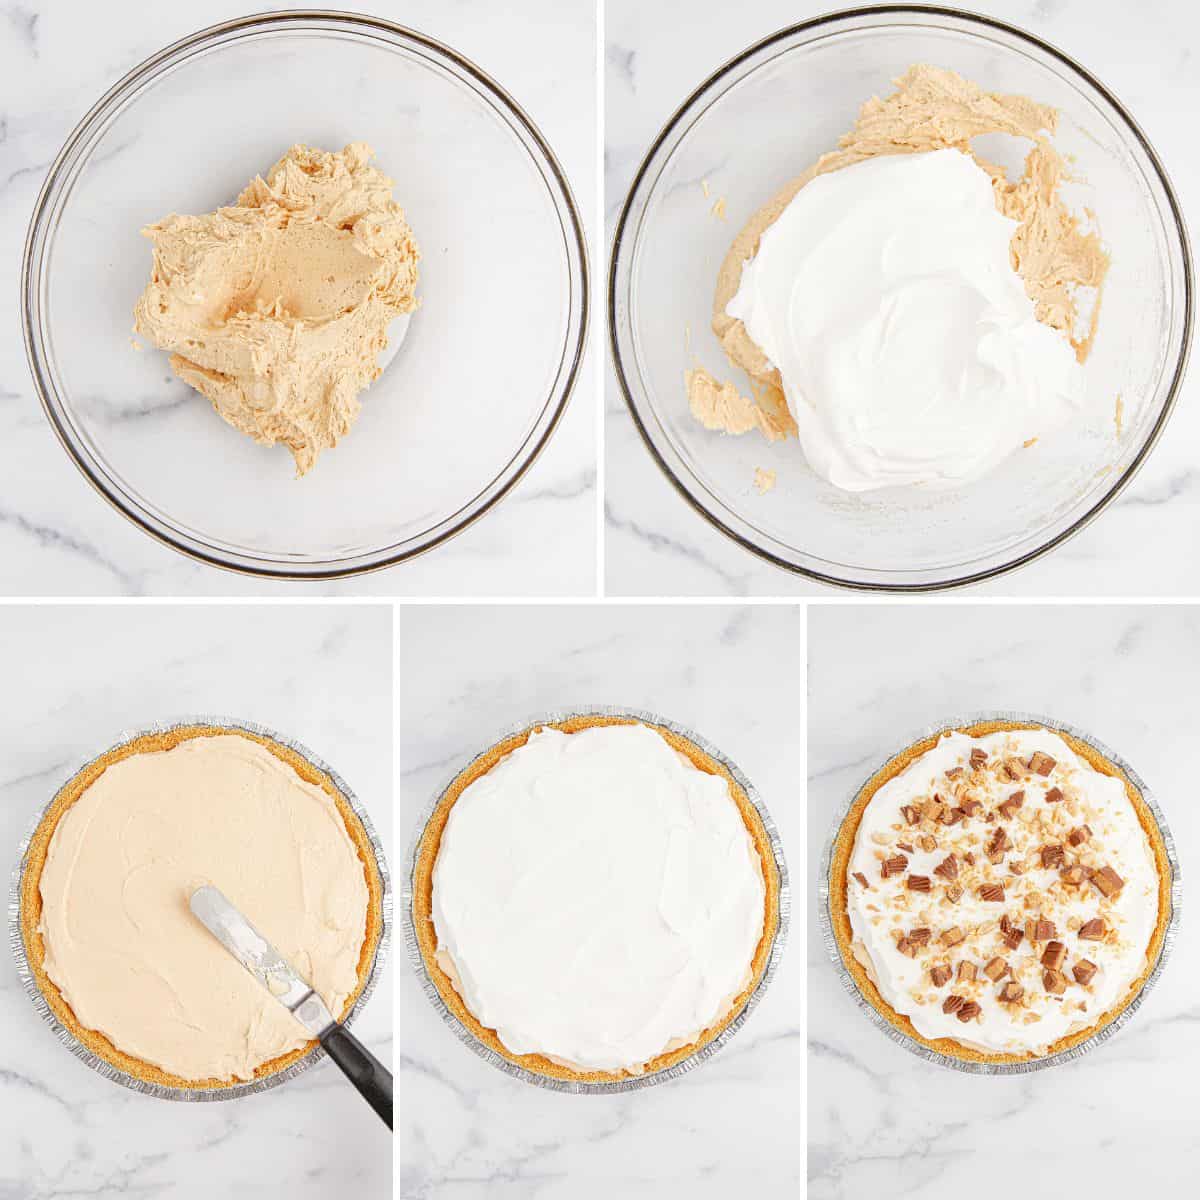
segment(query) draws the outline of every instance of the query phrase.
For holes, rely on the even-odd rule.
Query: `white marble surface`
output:
[[[809,1200],[853,1200],[866,1196],[971,1196],[978,1200],[1061,1195],[1108,1197],[1186,1193],[1200,1165],[1195,1119],[1200,1058],[1200,954],[1186,911],[1200,840],[1200,816],[1195,803],[1194,681],[1200,664],[1200,611],[1186,606],[957,606],[819,607],[810,610],[808,896],[815,897],[817,863],[838,808],[875,768],[922,727],[966,711],[1007,708],[1053,715],[1093,734],[1132,764],[1156,796],[1175,835],[1184,873],[1184,917],[1181,937],[1162,977],[1128,1025],[1103,1046],[1075,1063],[1024,1076],[975,1078],[928,1064],[887,1040],[854,1005],[824,953],[812,901],[808,904]]]
[[[398,962],[400,1047],[397,1056],[397,1179],[403,1200],[462,1200],[467,1197],[550,1198],[795,1196],[801,1188],[802,950],[792,941],[763,1000],[731,1042],[701,1068],[668,1084],[616,1096],[576,1096],[546,1091],[508,1077],[464,1047],[436,1014],[410,968]],[[401,833],[407,845],[424,808],[449,777],[507,726],[564,707],[613,704],[647,708],[678,720],[721,747],[754,782],[775,819],[795,867],[800,829],[801,616],[793,608],[547,607],[404,609],[400,631]]]
[[[709,14],[682,0],[663,0],[650,6],[633,0],[609,0],[606,9],[606,238],[608,242],[633,175],[655,135],[691,90],[723,63],[762,36],[835,7],[815,0],[758,0],[753,4],[708,6]],[[1179,595],[1200,592],[1200,556],[1180,549],[1195,546],[1200,523],[1200,474],[1193,451],[1200,434],[1200,385],[1193,371],[1161,443],[1122,498],[1085,531],[1037,563],[976,590],[976,595]],[[1193,115],[1200,101],[1200,88],[1191,49],[1200,33],[1200,9],[1171,0],[1149,0],[1137,6],[1135,20],[1123,0],[976,0],[966,6],[1018,25],[1060,47],[1090,69],[1125,103],[1159,151],[1194,227],[1200,199],[1200,161],[1194,151]],[[611,369],[606,376],[606,591],[613,595],[820,595],[830,590],[792,576],[746,553],[700,518],[679,497],[647,453],[633,425]]]
[[[595,465],[595,367],[588,357],[566,415],[544,453],[511,495],[471,529],[421,559],[375,575],[333,583],[300,585],[249,580],[192,562],[143,535],[95,494],[61,448],[44,418],[26,365],[18,305],[18,275],[26,225],[46,171],[80,116],[126,71],[173,40],[211,24],[260,9],[323,7],[301,3],[251,5],[225,0],[150,5],[131,0],[95,5],[69,0],[34,0],[0,6],[0,75],[7,81],[0,107],[0,279],[4,324],[0,354],[0,595],[228,595],[245,594],[522,595],[593,594],[595,583],[596,478]],[[592,0],[525,0],[522,22],[485,0],[409,0],[404,5],[377,3],[360,6],[446,41],[479,64],[523,104],[563,163],[591,237],[595,204],[595,21]]]
[[[293,736],[340,771],[370,813],[393,865],[391,785],[391,612],[387,606],[197,607],[63,606],[0,607],[0,657],[10,684],[0,702],[0,825],[6,893],[18,843],[56,788],[82,763],[129,731],[158,720],[203,713],[244,717]],[[228,1103],[180,1104],[144,1097],[103,1079],[63,1048],[25,995],[7,949],[0,975],[0,1196],[8,1200],[139,1197],[202,1200],[217,1196],[361,1197],[378,1200],[391,1195],[392,1143],[387,1130],[328,1061],[272,1091]],[[392,959],[355,1026],[360,1036],[386,1063],[392,1055]]]

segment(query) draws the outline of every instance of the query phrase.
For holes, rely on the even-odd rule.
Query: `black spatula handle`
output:
[[[393,1077],[349,1030],[340,1025],[334,1025],[320,1040],[326,1052],[387,1125],[389,1129],[393,1129]]]

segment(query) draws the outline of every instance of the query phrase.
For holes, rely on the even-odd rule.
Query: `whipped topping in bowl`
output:
[[[885,154],[818,175],[801,188],[762,235],[757,253],[742,266],[740,285],[724,311],[740,321],[778,374],[807,459],[818,475],[841,489],[857,492],[904,484],[951,488],[983,476],[1013,451],[1065,425],[1084,402],[1083,371],[1068,340],[1041,320],[1009,258],[1017,222],[997,209],[991,177],[964,152],[951,147],[918,154]]]
[[[568,733],[545,725],[461,789],[446,818],[433,867],[429,914],[436,937],[437,960],[472,1015],[514,1056],[538,1055],[577,1073],[639,1074],[656,1057],[690,1044],[727,1019],[750,985],[768,921],[768,891],[760,851],[724,776],[703,771],[654,729],[642,724],[601,724]]]
[[[1124,779],[1059,734],[1044,728],[1002,728],[978,735],[950,730],[922,753],[902,756],[900,768],[871,793],[860,813],[844,868],[845,906],[849,929],[843,944],[889,1008],[926,1041],[1013,1060],[1041,1057],[1064,1048],[1114,1017],[1143,985],[1159,952],[1170,907],[1165,890],[1170,884]]]

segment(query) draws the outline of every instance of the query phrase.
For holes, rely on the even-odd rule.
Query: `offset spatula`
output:
[[[220,890],[212,886],[203,886],[192,894],[189,905],[193,913],[217,939],[320,1043],[329,1056],[391,1129],[393,1122],[392,1076],[352,1033],[334,1020],[323,1000],[293,969],[279,953],[227,899]]]

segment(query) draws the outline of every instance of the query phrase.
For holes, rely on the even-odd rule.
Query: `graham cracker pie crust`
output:
[[[484,1026],[467,1007],[448,976],[437,963],[437,939],[432,918],[432,876],[446,822],[455,803],[469,785],[492,770],[504,757],[525,744],[531,735],[549,727],[569,734],[590,728],[614,725],[644,725],[657,733],[702,772],[723,777],[755,846],[762,870],[766,893],[764,929],[752,959],[750,983],[734,998],[731,1008],[719,1022],[702,1032],[698,1039],[649,1060],[641,1073],[650,1074],[676,1065],[719,1036],[743,1009],[764,975],[779,922],[780,883],[770,842],[759,814],[742,787],[724,766],[685,737],[652,722],[620,716],[584,715],[535,725],[500,741],[469,764],[446,790],[430,818],[418,844],[413,874],[412,918],[417,941],[426,971],[448,1009],[481,1043],[510,1062],[526,1070],[559,1080],[587,1082],[615,1082],[629,1078],[634,1072],[576,1071],[541,1054],[515,1055],[505,1047],[493,1030]]]
[[[197,724],[146,734],[111,749],[78,772],[59,791],[32,836],[20,884],[20,923],[27,959],[41,993],[57,1019],[87,1049],[111,1065],[139,1080],[175,1089],[214,1090],[246,1083],[212,1078],[196,1080],[179,1077],[120,1050],[107,1037],[80,1024],[69,1004],[44,970],[45,946],[39,928],[42,912],[40,881],[51,839],[64,814],[110,765],[135,755],[166,751],[194,738],[234,735],[258,743],[279,759],[292,767],[305,782],[320,787],[334,801],[362,864],[368,891],[366,933],[357,968],[357,983],[337,1019],[343,1022],[366,986],[383,932],[383,882],[370,840],[356,813],[326,773],[322,772],[300,754],[266,736],[233,727]],[[255,1081],[275,1074],[307,1055],[318,1043],[314,1039],[295,1050],[261,1064],[252,1075]]]
[[[1171,916],[1171,866],[1158,824],[1141,794],[1124,772],[1092,746],[1064,731],[1030,722],[988,720],[961,726],[949,726],[904,749],[885,763],[859,791],[834,840],[828,884],[830,920],[842,960],[860,992],[889,1023],[912,1039],[945,1056],[978,1063],[1018,1063],[1048,1057],[1082,1043],[1117,1018],[1140,993],[1159,958]],[[973,738],[1004,731],[1048,729],[1068,744],[1072,750],[1098,772],[1121,780],[1154,855],[1158,879],[1158,911],[1156,925],[1148,947],[1146,965],[1120,1002],[1091,1024],[1051,1044],[1045,1053],[1000,1054],[978,1051],[952,1038],[928,1039],[919,1034],[910,1020],[889,1005],[852,951],[854,937],[847,908],[848,867],[858,829],[867,807],[877,791],[936,745],[943,733],[956,731]]]

